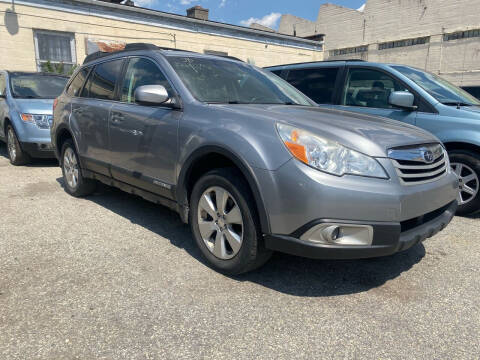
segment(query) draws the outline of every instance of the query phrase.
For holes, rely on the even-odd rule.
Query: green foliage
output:
[[[71,67],[67,72],[63,63],[56,63],[52,64],[49,60],[41,65],[41,69],[43,72],[60,74],[67,75],[72,75],[75,70],[77,66],[76,64]]]

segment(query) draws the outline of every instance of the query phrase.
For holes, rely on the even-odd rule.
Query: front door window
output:
[[[393,107],[389,103],[389,97],[392,92],[399,91],[409,91],[401,83],[383,72],[375,70],[362,68],[354,68],[349,70],[345,86],[342,97],[342,105],[362,107],[389,109]]]

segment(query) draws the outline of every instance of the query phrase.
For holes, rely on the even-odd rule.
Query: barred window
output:
[[[364,45],[366,46],[361,46],[355,47],[345,48],[333,50],[330,51],[330,56],[336,56],[352,54],[366,52],[368,51],[368,45]]]
[[[430,37],[417,37],[419,38],[414,38],[395,41],[386,42],[378,44],[378,50],[382,50],[394,48],[411,46],[427,44],[430,40]]]
[[[37,70],[40,71],[50,71],[54,69],[58,72],[68,73],[76,63],[75,44],[74,34],[70,33],[50,31],[36,30],[34,32],[34,38],[36,54]]]
[[[449,41],[453,40],[469,38],[476,37],[480,37],[480,29],[477,29],[473,30],[463,31],[451,33],[446,34],[445,33],[443,37],[444,41]]]

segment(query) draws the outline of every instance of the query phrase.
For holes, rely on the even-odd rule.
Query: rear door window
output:
[[[324,68],[318,68],[304,69],[290,70],[288,74],[287,81],[309,97],[317,103],[320,104],[332,104],[336,81],[339,70],[339,67],[326,67]]]
[[[82,93],[82,97],[86,97],[104,100],[115,100],[115,86],[119,77],[123,62],[122,58],[117,60],[109,61],[96,65],[89,77]]]
[[[80,96],[80,92],[90,69],[90,67],[85,67],[80,70],[70,84],[67,90],[67,94],[70,96]]]

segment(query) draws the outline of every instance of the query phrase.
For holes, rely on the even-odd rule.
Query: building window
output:
[[[368,50],[368,45],[364,45],[366,46],[362,46],[347,48],[332,50],[330,52],[330,56],[338,56],[351,54],[367,52]]]
[[[381,50],[389,49],[394,48],[411,46],[424,44],[429,43],[430,39],[430,37],[420,37],[418,38],[406,39],[402,40],[387,42],[381,43],[378,45],[378,49]]]
[[[228,52],[217,51],[213,50],[204,50],[204,54],[217,56],[226,57],[228,56]]]
[[[76,63],[75,42],[74,34],[71,33],[35,30],[34,35],[37,69],[39,71],[69,73]]]
[[[477,29],[473,30],[463,31],[451,33],[446,34],[445,33],[443,37],[444,41],[448,41],[460,39],[471,38],[476,37],[480,37],[480,29]]]

